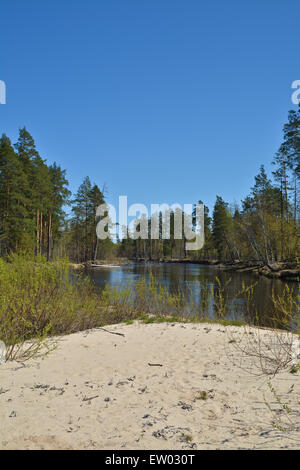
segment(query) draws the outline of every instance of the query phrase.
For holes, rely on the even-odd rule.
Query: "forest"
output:
[[[4,133],[0,140],[0,255],[3,257],[12,252],[23,252],[46,256],[48,260],[64,257],[78,263],[94,260],[121,257],[131,259],[141,259],[159,260],[176,259],[232,261],[258,260],[267,265],[280,261],[296,261],[300,253],[300,196],[298,191],[300,176],[300,108],[289,111],[287,122],[284,124],[282,142],[273,160],[273,170],[271,175],[267,174],[262,164],[247,197],[238,204],[232,204],[223,200],[221,196],[217,195],[212,215],[206,205],[204,218],[205,244],[200,251],[186,251],[186,239],[174,239],[174,212],[170,212],[170,240],[163,239],[160,232],[160,239],[152,241],[150,235],[147,240],[127,238],[98,240],[96,234],[96,208],[105,201],[106,191],[86,176],[75,194],[71,194],[65,170],[56,163],[48,165],[47,160],[41,157],[35,145],[34,139],[25,127],[20,129],[18,139],[14,145]],[[205,195],[199,195],[199,202],[205,199]],[[161,221],[166,214],[160,214]]]

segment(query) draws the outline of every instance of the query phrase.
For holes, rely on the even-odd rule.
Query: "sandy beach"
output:
[[[196,449],[300,449],[300,417],[292,414],[294,429],[289,432],[283,432],[271,426],[275,416],[285,418],[268,386],[266,377],[259,377],[253,374],[247,358],[243,359],[243,368],[239,367],[239,352],[233,344],[246,333],[242,327],[226,327],[216,324],[167,323],[149,324],[137,322],[130,325],[120,324],[83,332],[58,338],[56,350],[46,356],[29,360],[23,364],[18,362],[8,362],[0,366],[0,449]],[[300,374],[292,374],[287,369],[271,380],[283,402],[293,409],[299,409]],[[273,411],[268,410],[265,399]]]

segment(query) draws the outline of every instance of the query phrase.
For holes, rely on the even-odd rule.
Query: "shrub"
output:
[[[14,255],[10,256],[7,262],[0,258],[0,339],[5,342],[7,349],[7,359],[15,359],[21,356],[23,360],[30,357],[39,350],[46,337],[66,333],[70,333],[102,324],[105,316],[99,307],[99,297],[90,281],[86,278],[80,277],[75,280],[74,275],[70,272],[67,260],[63,260],[52,263],[48,263],[42,256],[31,259],[26,255]]]

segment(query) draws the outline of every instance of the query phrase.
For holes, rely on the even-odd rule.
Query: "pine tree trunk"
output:
[[[284,182],[285,198],[285,206],[286,216],[286,220],[288,220],[288,200],[287,183],[287,179],[286,168],[284,164]]]
[[[39,253],[39,211],[37,208],[36,217],[36,255],[40,254]]]
[[[49,213],[48,228],[47,245],[47,260],[50,261],[51,257],[51,226],[52,222],[51,213]]]
[[[41,212],[40,221],[40,254],[42,254],[43,242],[43,215]]]

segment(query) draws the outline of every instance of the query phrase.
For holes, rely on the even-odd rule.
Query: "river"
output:
[[[89,271],[89,275],[97,286],[102,289],[106,283],[115,286],[122,287],[129,283],[135,283],[142,278],[149,280],[150,275],[154,277],[158,283],[164,286],[172,293],[180,291],[185,292],[188,298],[192,298],[194,305],[198,305],[202,315],[212,318],[217,316],[216,300],[219,290],[217,277],[224,290],[223,295],[226,300],[226,318],[244,320],[255,323],[257,319],[261,326],[273,326],[274,306],[272,300],[272,295],[282,295],[286,285],[292,292],[295,299],[300,290],[297,282],[286,282],[276,279],[271,279],[253,274],[223,271],[207,265],[176,263],[134,263],[124,266],[94,268]],[[245,294],[240,294],[244,286],[254,286],[250,303],[247,303]],[[204,290],[209,293],[205,306],[203,302]]]

